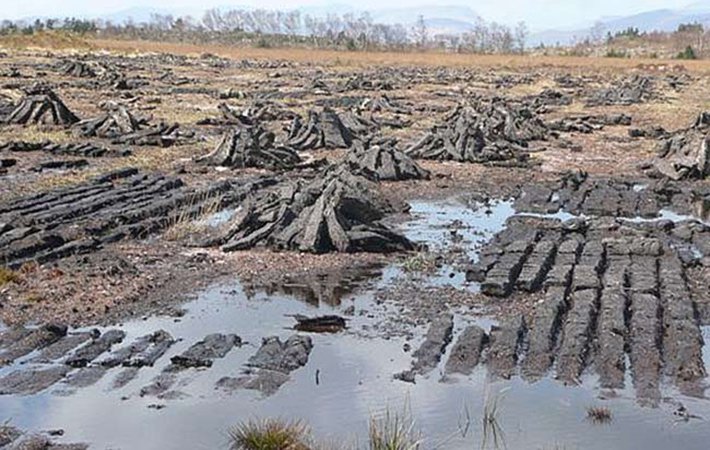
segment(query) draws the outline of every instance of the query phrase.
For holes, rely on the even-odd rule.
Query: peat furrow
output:
[[[20,218],[30,218],[35,214],[45,212],[53,208],[57,208],[62,206],[69,205],[99,196],[107,192],[113,191],[114,187],[112,183],[104,183],[96,186],[88,186],[81,192],[68,195],[61,195],[49,202],[45,201],[39,202],[21,210],[13,210],[9,214],[16,214]],[[28,224],[31,221],[27,220]]]
[[[597,188],[590,191],[584,200],[582,207],[583,212],[588,215],[605,216],[617,216],[620,210],[620,204],[622,200],[621,194],[617,190],[612,188],[609,186],[598,186]]]
[[[57,365],[49,368],[18,370],[12,372],[7,375],[0,378],[0,395],[32,395],[40,392],[48,388],[56,383],[66,376],[72,369],[64,365]]]
[[[125,332],[121,330],[113,329],[107,331],[87,344],[81,347],[74,352],[64,361],[65,365],[76,368],[84,367],[106,352],[110,350],[112,346],[122,342],[125,337]]]
[[[601,294],[597,331],[596,364],[596,370],[600,378],[600,383],[603,388],[614,389],[619,389],[624,387],[626,364],[625,352],[628,339],[628,319],[630,304],[627,294],[628,286],[628,268],[631,262],[630,258],[626,249],[612,243],[607,246],[607,267],[603,277],[603,290]]]
[[[182,190],[170,193],[166,198],[154,201],[140,208],[127,208],[105,214],[90,223],[85,229],[95,235],[101,235],[112,229],[127,225],[137,224],[145,220],[156,218],[168,224],[171,211],[177,213],[177,209],[187,205],[194,205],[227,191],[232,187],[228,181],[222,181],[196,192],[186,192]],[[155,224],[148,229],[156,229],[165,228]]]
[[[74,196],[91,195],[96,191],[110,189],[114,186],[111,182],[106,181],[101,183],[82,184],[68,188],[63,188],[24,197],[18,198],[9,202],[4,206],[0,208],[0,215],[4,216],[10,214],[19,213],[23,213],[28,209],[34,208],[43,204],[51,204],[54,202],[61,201],[62,198]]]
[[[109,353],[103,357],[97,359],[89,365],[81,368],[71,374],[64,380],[64,384],[76,388],[81,388],[90,386],[98,382],[110,369],[121,366],[128,366],[137,361],[140,363],[133,367],[141,367],[141,361],[148,362],[147,358],[153,362],[165,353],[171,345],[175,342],[171,335],[161,329],[159,331],[140,337],[130,344]]]
[[[656,295],[643,292],[631,292],[630,342],[630,358],[632,375],[637,397],[640,402],[653,406],[657,405],[660,399],[660,392],[659,388],[661,365],[660,337],[661,339],[660,301]]]
[[[208,368],[212,366],[214,360],[223,358],[235,347],[241,346],[242,342],[239,336],[232,334],[227,335],[215,333],[208,335],[202,340],[194,344],[182,353],[171,358],[171,363],[162,370],[161,373],[154,378],[151,383],[140,389],[140,396],[158,396],[167,392],[173,387],[177,380],[177,374],[191,368]],[[126,382],[120,378],[114,381],[114,385],[120,386]]]
[[[9,202],[6,206],[0,207],[0,216],[10,212],[16,212],[20,213],[25,209],[30,208],[43,203],[50,203],[59,199],[65,196],[78,195],[97,188],[107,187],[110,188],[114,186],[112,181],[120,179],[132,177],[138,174],[137,168],[126,168],[108,172],[95,178],[87,183],[68,187],[55,189],[51,191],[20,198]]]
[[[668,255],[661,260],[659,274],[661,303],[663,310],[663,345],[664,371],[678,386],[682,392],[692,395],[702,395],[703,389],[701,382],[707,375],[703,360],[702,348],[704,344],[695,309],[686,281],[681,262],[676,255]]]
[[[524,189],[520,197],[516,199],[513,206],[516,211],[530,213],[537,213],[541,214],[550,213],[554,213],[559,210],[559,206],[556,202],[552,202],[554,191],[549,187],[542,184],[528,184]]]
[[[17,228],[10,228],[0,236],[0,248],[4,248],[8,246],[14,242],[21,240],[39,231],[39,229],[32,227],[19,227]]]
[[[554,359],[553,353],[560,329],[562,319],[566,309],[568,291],[567,287],[549,287],[545,293],[544,299],[536,308],[532,318],[528,333],[528,343],[527,352],[522,367],[523,378],[532,381],[536,380],[545,375],[551,366]]]
[[[53,324],[49,324],[34,329],[28,334],[17,340],[4,348],[0,353],[0,367],[11,363],[16,359],[28,355],[34,351],[48,346],[56,342],[67,334],[67,327],[62,325]]]
[[[515,241],[506,246],[505,251],[499,258],[490,270],[486,274],[485,279],[481,284],[481,290],[484,294],[499,297],[507,297],[512,291],[518,277],[528,256],[532,250],[535,241]]]
[[[650,218],[657,217],[658,213],[662,208],[662,206],[655,194],[646,189],[636,193],[636,215]]]
[[[99,184],[100,189],[89,189],[77,195],[59,195],[50,202],[40,202],[15,214],[15,220],[24,224],[43,223],[49,222],[43,216],[80,207],[87,204],[101,203],[134,189],[140,188],[149,175],[135,176],[119,185],[110,182],[106,182]]]
[[[16,269],[27,263],[33,262],[39,264],[43,264],[76,255],[88,253],[97,250],[102,242],[92,238],[86,238],[67,242],[59,247],[46,249],[25,258],[14,260],[7,265],[11,268]]]
[[[515,284],[518,289],[529,292],[534,292],[540,289],[544,280],[552,265],[555,258],[555,254],[557,250],[557,246],[555,242],[547,241],[540,241],[535,246],[530,255],[524,263]]]
[[[9,217],[13,217],[15,220],[27,217],[38,212],[46,211],[47,209],[56,207],[61,205],[70,204],[111,191],[114,186],[110,183],[103,183],[103,184],[83,186],[76,192],[69,194],[63,194],[49,200],[41,200],[30,202],[18,208],[13,208],[5,213]]]
[[[29,218],[31,224],[61,223],[70,220],[76,220],[100,211],[112,205],[131,202],[146,197],[152,197],[171,190],[176,189],[182,186],[183,182],[178,179],[162,179],[148,185],[143,184],[131,189],[117,189],[111,192],[107,195],[63,207],[58,210],[51,210],[37,216]]]
[[[477,366],[480,360],[482,351],[488,340],[488,337],[483,329],[475,325],[471,325],[464,329],[458,337],[451,351],[445,366],[445,375],[457,373],[457,374],[470,375],[475,367]]]
[[[95,339],[99,334],[98,330],[93,330],[95,331],[72,333],[68,334],[56,342],[42,349],[41,352],[30,360],[31,363],[46,364],[60,359],[66,356],[81,345],[93,338]]]
[[[590,183],[584,183],[581,187],[581,189],[576,189],[572,190],[571,188],[560,190],[558,193],[560,204],[562,205],[562,209],[576,215],[579,215],[584,212],[583,206],[586,200],[588,195],[593,189]]]
[[[491,328],[489,349],[487,353],[487,365],[489,373],[495,378],[509,379],[515,374],[520,348],[525,336],[525,324],[523,316],[519,315],[506,320],[499,326],[495,326]]]
[[[557,378],[568,384],[577,384],[580,376],[586,365],[595,327],[598,310],[599,294],[598,289],[585,289],[576,291],[570,295],[571,306],[567,315],[562,335],[563,339],[558,353],[557,368]]]
[[[22,261],[27,261],[32,260],[32,257],[38,253],[58,248],[66,244],[66,239],[60,235],[50,232],[39,232],[30,235],[20,240],[14,242],[10,245],[0,249],[0,263],[12,268],[16,268],[20,266]]]

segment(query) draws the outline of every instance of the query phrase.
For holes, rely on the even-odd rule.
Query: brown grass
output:
[[[156,52],[190,55],[196,56],[205,53],[211,53],[222,57],[238,59],[242,58],[272,60],[276,59],[343,66],[394,65],[469,67],[503,67],[516,68],[539,67],[558,67],[606,69],[634,69],[643,63],[658,66],[667,65],[671,66],[680,64],[692,72],[710,73],[710,61],[706,60],[680,62],[675,60],[599,58],[587,57],[535,56],[505,55],[482,55],[429,52],[420,53],[368,52],[354,52],[327,50],[315,50],[303,48],[274,48],[270,49],[250,48],[216,45],[199,45],[182,43],[95,39],[90,42],[95,48],[129,53]]]
[[[35,48],[50,49],[93,49],[92,44],[86,39],[76,34],[60,31],[44,31],[29,35],[23,35],[19,34],[0,37],[0,47],[6,48],[25,49]]]
[[[15,272],[5,267],[0,267],[0,287],[1,287],[9,283],[14,283],[20,280],[19,275]]]

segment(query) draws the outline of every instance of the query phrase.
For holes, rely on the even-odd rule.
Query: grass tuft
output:
[[[20,276],[14,271],[8,268],[4,267],[0,267],[0,287],[10,283],[15,283],[20,281]]]
[[[587,407],[587,418],[591,421],[596,424],[606,424],[611,422],[613,418],[612,413],[610,409],[606,407],[595,406]]]
[[[402,269],[408,273],[434,273],[437,269],[437,265],[435,259],[432,255],[425,253],[419,253],[407,258],[402,264]]]
[[[369,450],[415,450],[420,448],[421,443],[420,434],[416,431],[414,421],[407,407],[403,412],[399,414],[386,410],[384,417],[378,418],[373,417],[370,421],[369,432]]]
[[[300,422],[286,422],[279,419],[267,419],[265,420],[252,420],[237,425],[229,431],[229,436],[231,441],[230,450],[308,450],[310,447],[307,443],[309,439],[309,429]]]
[[[501,406],[500,405],[506,391],[506,389],[492,395],[486,395],[482,420],[482,430],[483,434],[482,439],[481,446],[484,450],[490,447],[496,450],[506,448],[504,432],[498,418]]]
[[[178,241],[204,230],[210,226],[206,223],[206,219],[222,210],[223,195],[213,195],[198,199],[185,205],[176,212],[170,219],[170,223],[164,234],[164,238],[170,241]]]

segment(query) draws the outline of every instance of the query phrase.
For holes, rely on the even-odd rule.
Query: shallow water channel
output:
[[[237,281],[207,289],[185,307],[187,314],[182,318],[156,317],[126,323],[118,327],[127,333],[124,343],[162,328],[179,340],[154,367],[141,369],[137,378],[121,389],[111,389],[115,368],[93,386],[59,394],[61,383],[35,396],[0,396],[0,419],[25,430],[38,431],[60,428],[66,430],[61,442],[86,442],[96,449],[210,449],[228,448],[228,428],[239,422],[255,418],[274,417],[303,420],[321,442],[336,442],[345,448],[365,448],[369,420],[387,412],[411,411],[415,429],[420,431],[424,448],[467,449],[481,447],[486,435],[481,424],[485,403],[498,400],[497,419],[505,449],[669,449],[707,449],[710,438],[710,401],[665,392],[674,397],[657,408],[639,407],[632,389],[616,392],[616,398],[602,399],[594,376],[585,377],[581,386],[569,388],[549,378],[530,384],[516,377],[508,381],[490,381],[485,366],[479,365],[471,376],[444,382],[440,381],[445,354],[440,367],[412,384],[394,380],[392,375],[409,367],[412,353],[403,351],[406,339],[384,335],[373,330],[375,322],[398,320],[374,299],[374,292],[392,282],[400,274],[398,267],[388,267],[361,283],[338,302],[304,301],[301,296],[245,290]],[[311,334],[314,346],[307,365],[291,374],[291,379],[270,397],[249,389],[227,392],[215,389],[215,382],[225,376],[238,376],[264,337],[275,335],[285,338],[293,334],[293,314],[340,314],[353,305],[355,312],[346,331],[336,334]],[[460,245],[471,259],[477,257],[473,249],[487,241],[514,212],[508,201],[474,209],[454,199],[443,203],[412,202],[413,220],[402,226],[409,238],[435,246]],[[237,333],[246,343],[206,370],[191,369],[181,374],[176,389],[185,394],[180,398],[167,400],[138,396],[140,388],[150,383],[170,359],[206,335],[214,332]],[[465,284],[464,276],[445,265],[426,282],[476,290],[476,284]],[[589,406],[608,406],[614,418],[609,424],[594,424],[585,417]],[[472,321],[489,331],[493,319],[456,316],[455,334]],[[685,421],[673,414],[679,400],[698,418]],[[454,221],[460,237],[453,245],[447,235]],[[410,344],[415,349],[426,330],[416,329]],[[0,375],[17,368],[23,361],[0,371]],[[710,351],[704,348],[704,361],[710,365]],[[703,328],[705,342],[710,338],[710,327]]]

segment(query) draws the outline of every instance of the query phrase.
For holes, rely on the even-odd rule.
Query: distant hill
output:
[[[665,9],[650,11],[629,16],[600,19],[605,34],[607,32],[615,33],[631,27],[637,28],[641,31],[674,31],[680,24],[697,22],[710,26],[710,5],[706,3],[696,3],[682,9],[676,10]],[[550,30],[532,33],[529,38],[529,44],[534,45],[541,43],[552,45],[559,43],[563,45],[570,44],[577,40],[583,39],[590,34],[592,23],[589,28],[569,30]]]

